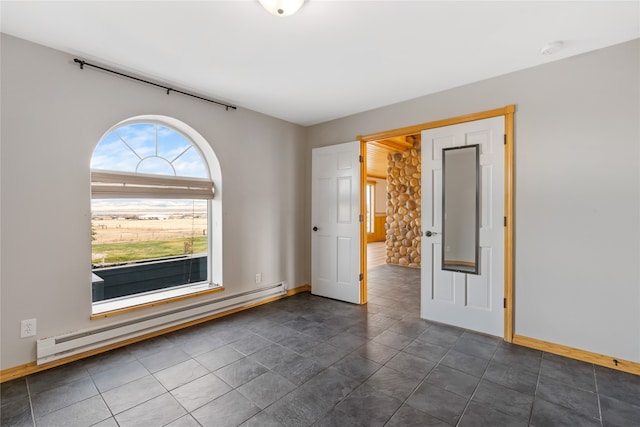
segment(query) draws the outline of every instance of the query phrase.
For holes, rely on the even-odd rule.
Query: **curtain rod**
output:
[[[219,105],[227,110],[231,109],[235,110],[236,106],[225,104],[221,102],[213,100],[189,93],[146,80],[133,76],[129,75],[113,70],[89,63],[83,60],[77,59],[79,58],[74,58],[74,62],[79,64],[80,69],[84,69],[84,66],[92,67],[94,68],[124,77],[143,83],[162,88],[166,90],[168,95],[172,92],[174,92]]]

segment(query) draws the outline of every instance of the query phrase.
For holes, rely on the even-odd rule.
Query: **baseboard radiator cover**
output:
[[[83,330],[68,333],[53,337],[42,338],[37,341],[37,361],[38,365],[64,358],[150,333],[165,329],[219,313],[252,305],[268,299],[285,295],[287,291],[284,281],[276,284],[258,289],[194,304],[168,311],[140,317],[126,321],[102,327]]]

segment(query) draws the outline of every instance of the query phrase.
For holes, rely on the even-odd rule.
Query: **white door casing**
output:
[[[422,236],[421,317],[427,319],[497,336],[504,336],[504,219],[505,212],[504,185],[505,157],[504,143],[505,127],[504,116],[486,119],[422,131],[422,220],[424,231],[439,233],[428,237]],[[442,192],[442,149],[447,147],[480,144],[480,161],[479,257],[480,275],[475,275],[441,270]]]
[[[311,289],[313,294],[358,304],[361,302],[360,270],[360,141],[346,143],[312,149],[312,278]]]

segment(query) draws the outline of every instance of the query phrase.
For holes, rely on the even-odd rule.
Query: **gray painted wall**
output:
[[[311,148],[354,140],[358,136],[516,104],[515,125],[515,330],[517,334],[640,363],[640,40],[635,40],[608,48],[314,126],[308,129],[308,172]]]
[[[90,69],[80,70],[70,55],[2,34],[1,115],[1,279],[1,368],[5,369],[35,360],[35,338],[19,339],[20,319],[37,318],[38,338],[125,320],[143,314],[139,312],[90,322],[90,219],[89,162],[93,149],[106,130],[123,119],[144,114],[155,114],[173,117],[191,126],[210,143],[220,162],[224,184],[223,207],[224,295],[256,289],[255,272],[263,273],[263,286],[284,280],[292,287],[309,283],[308,234],[305,229],[304,182],[305,131],[302,127],[240,108],[229,112],[211,104],[136,83]],[[145,314],[162,309],[145,309]],[[193,300],[175,304],[190,304]]]

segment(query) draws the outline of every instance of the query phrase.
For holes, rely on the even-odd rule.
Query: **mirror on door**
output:
[[[479,257],[478,253],[479,223],[479,145],[469,145],[443,149],[442,210],[443,227],[442,244],[442,270],[446,270],[474,274],[479,274]]]

